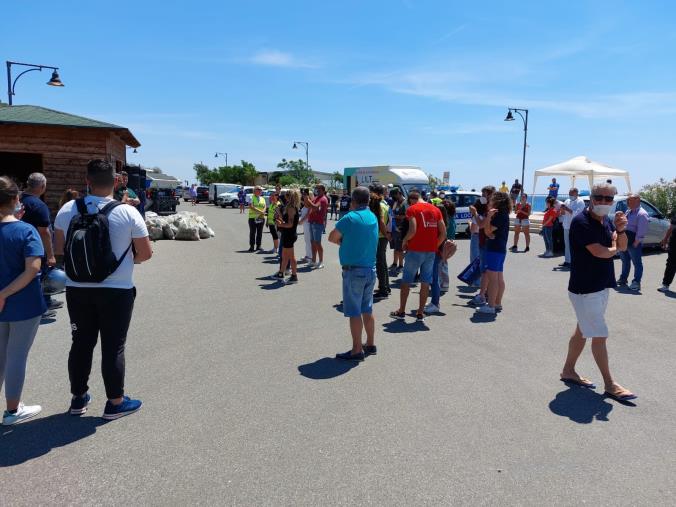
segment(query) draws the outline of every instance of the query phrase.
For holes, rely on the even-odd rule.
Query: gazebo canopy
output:
[[[582,177],[588,179],[590,191],[595,180],[621,177],[626,181],[628,192],[631,192],[631,186],[629,172],[621,169],[611,167],[598,162],[592,161],[585,156],[578,156],[566,161],[540,169],[535,171],[534,176],[533,194],[535,193],[535,189],[538,177],[543,176],[567,176],[571,178],[571,185],[575,186],[576,179]]]

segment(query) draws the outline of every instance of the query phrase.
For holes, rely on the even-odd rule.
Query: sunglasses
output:
[[[600,201],[598,202],[604,201],[607,203],[612,203],[614,200],[614,196],[602,195],[593,195],[592,198],[595,201]]]

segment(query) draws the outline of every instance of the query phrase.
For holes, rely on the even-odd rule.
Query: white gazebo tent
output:
[[[629,172],[625,170],[615,168],[596,162],[590,160],[584,156],[578,156],[566,161],[550,166],[535,171],[534,175],[533,194],[534,196],[537,181],[539,176],[567,176],[571,178],[571,186],[575,186],[575,182],[577,178],[587,178],[589,183],[589,189],[591,190],[595,180],[602,179],[624,178],[626,183],[628,192],[631,192],[631,186]]]

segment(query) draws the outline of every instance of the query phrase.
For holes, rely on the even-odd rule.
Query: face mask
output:
[[[594,204],[593,206],[593,210],[595,214],[599,216],[603,216],[607,215],[611,211],[612,205],[598,204]]]
[[[22,203],[18,202],[20,203],[17,203],[14,209],[14,214],[16,214],[20,212],[22,208]]]
[[[480,198],[480,203],[485,205],[488,202],[486,197],[482,196]]]

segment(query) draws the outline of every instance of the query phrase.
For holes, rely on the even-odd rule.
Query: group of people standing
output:
[[[40,405],[24,405],[21,397],[25,378],[28,355],[49,302],[42,293],[40,272],[46,267],[57,269],[65,267],[65,289],[72,339],[67,367],[71,386],[70,415],[83,415],[92,401],[87,383],[91,372],[93,352],[100,334],[102,353],[102,374],[107,398],[102,417],[109,421],[138,411],[143,403],[124,394],[125,364],[125,345],[136,293],[132,278],[133,266],[151,258],[152,251],[145,222],[136,207],[141,201],[126,188],[124,177],[119,179],[110,163],[103,160],[92,160],[87,164],[86,181],[87,190],[83,198],[73,191],[68,191],[70,199],[63,199],[52,226],[49,208],[39,197],[44,194],[47,179],[40,173],[30,174],[25,192],[21,193],[16,183],[7,176],[0,177],[0,388],[4,382],[7,406],[2,419],[3,425],[12,425],[35,416],[41,411]],[[37,220],[32,215],[39,216],[35,226],[23,219]]]

